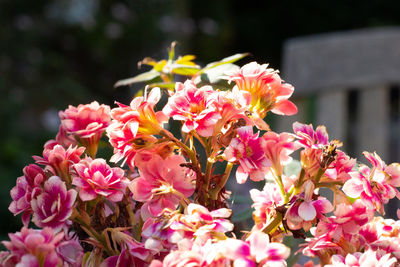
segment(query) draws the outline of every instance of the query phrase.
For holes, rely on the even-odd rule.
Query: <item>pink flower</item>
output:
[[[254,181],[260,181],[264,179],[267,171],[271,164],[264,154],[263,150],[259,148],[261,148],[262,143],[262,139],[258,137],[258,134],[253,134],[252,127],[250,126],[246,126],[244,127],[240,127],[237,131],[238,137],[232,139],[230,145],[226,148],[224,153],[227,161],[232,162],[238,162],[239,166],[236,172],[236,176],[238,184],[244,184],[250,174],[250,179]]]
[[[137,155],[135,160],[139,171],[140,177],[132,181],[129,186],[135,200],[145,202],[141,209],[143,219],[153,216],[157,216],[161,214],[164,208],[169,208],[174,210],[179,202],[192,195],[194,191],[194,186],[191,181],[195,178],[194,173],[185,167],[179,165],[186,162],[183,156],[173,155],[164,159],[157,154],[144,154],[137,154]]]
[[[112,129],[107,131],[109,136],[113,130],[118,132],[114,135],[121,136],[125,136],[125,131],[131,131],[134,138],[138,133],[148,135],[159,134],[162,128],[161,125],[168,119],[163,112],[154,112],[154,106],[157,104],[161,97],[160,89],[157,87],[151,90],[149,94],[142,97],[135,97],[131,102],[129,107],[120,103],[117,103],[119,107],[111,110],[112,124],[115,124],[110,128]],[[115,126],[116,123],[119,126]],[[130,138],[130,135],[126,136]]]
[[[327,220],[323,220],[319,222],[315,230],[314,236],[321,237],[327,234],[327,237],[331,242],[339,244],[342,248],[345,251],[349,249],[347,246],[343,246],[343,244],[352,243],[353,248],[360,238],[356,234],[359,232],[360,228],[371,220],[374,214],[374,210],[368,209],[360,200],[356,200],[352,205],[340,204],[336,206],[335,216],[327,218]]]
[[[64,111],[60,111],[59,114],[61,121],[62,128],[69,134],[75,136],[81,143],[87,147],[89,152],[94,156],[97,150],[97,145],[99,141],[102,134],[110,123],[110,107],[106,105],[100,105],[95,101],[91,103],[84,105],[78,105],[78,107],[70,106]]]
[[[117,167],[111,168],[104,159],[99,158],[95,159],[87,158],[72,166],[77,174],[74,175],[72,184],[76,186],[79,190],[79,196],[82,201],[89,201],[94,199],[99,196],[103,196],[109,200],[115,202],[121,201],[125,193],[125,190],[128,184],[128,180],[125,176],[125,171]]]
[[[343,152],[339,150],[337,150],[337,155],[335,161],[332,162],[328,167],[324,174],[325,177],[331,180],[339,181],[344,182],[350,179],[351,177],[349,173],[350,173],[355,165],[356,161],[357,160],[351,158]],[[322,178],[321,181],[323,180]]]
[[[281,205],[283,201],[282,196],[278,187],[276,183],[266,183],[262,192],[256,189],[250,189],[250,195],[254,203],[252,206],[255,210],[253,213],[253,218],[255,222],[257,229],[262,229],[265,223],[267,223],[267,218],[271,217],[275,211],[276,207]]]
[[[251,255],[260,266],[279,266],[286,267],[286,260],[290,254],[290,249],[283,244],[274,242],[270,242],[268,235],[262,232],[255,231],[245,240],[249,243]]]
[[[47,147],[45,147],[43,153],[43,157],[33,156],[33,158],[37,164],[43,165],[47,166],[45,167],[54,174],[62,178],[65,182],[70,182],[70,168],[72,164],[77,163],[81,160],[80,158],[86,148],[82,147],[70,147],[66,150],[63,146],[53,143],[52,143]]]
[[[23,227],[20,232],[13,234],[9,234],[10,241],[2,241],[3,244],[18,261],[22,266],[40,266],[53,267],[60,266],[57,264],[62,264],[62,261],[55,250],[65,235],[61,232],[55,235],[52,229],[47,227],[40,230],[36,230]]]
[[[302,146],[306,148],[315,148],[315,149],[324,147],[324,146],[328,145],[329,141],[328,134],[326,130],[325,126],[318,126],[314,132],[314,130],[312,124],[308,125],[302,124],[298,122],[293,123],[293,128],[295,135],[296,133],[298,140],[299,138],[298,143]]]
[[[52,176],[45,182],[43,190],[41,194],[32,199],[31,203],[33,212],[33,217],[32,221],[39,227],[50,227],[56,232],[62,228],[72,213],[72,208],[75,202],[76,197],[77,193],[75,190],[71,189],[67,191],[65,183],[57,176]]]
[[[364,253],[358,252],[352,254],[348,254],[344,257],[340,255],[333,255],[332,260],[332,264],[324,265],[327,267],[346,267],[357,266],[390,267],[397,266],[397,260],[390,254],[381,253],[374,251],[370,250],[366,250]]]
[[[112,123],[110,125],[107,129],[107,136],[109,137],[111,145],[114,147],[114,155],[110,161],[113,162],[118,162],[124,159],[123,164],[127,162],[130,168],[134,171],[134,163],[133,159],[136,153],[142,149],[149,149],[153,147],[156,140],[151,134],[159,134],[162,129],[161,125],[169,119],[161,112],[154,112],[154,107],[158,102],[161,96],[160,89],[155,87],[146,97],[137,97],[132,100],[129,106],[118,103],[119,107],[111,110]]]
[[[126,162],[133,171],[135,166],[134,162],[134,158],[137,152],[143,149],[149,149],[153,147],[157,139],[151,135],[135,134],[131,131],[127,129],[124,129],[125,124],[119,123],[112,123],[107,129],[107,134],[109,138],[110,143],[114,148],[114,154],[110,160],[112,162],[116,163],[123,160],[121,166]]]
[[[264,150],[266,157],[270,160],[272,165],[271,168],[273,168],[276,175],[282,176],[283,172],[283,165],[288,163],[293,159],[289,155],[299,148],[297,144],[293,142],[295,137],[295,136],[289,133],[285,133],[285,132],[278,134],[274,132],[270,131],[265,133],[262,137],[262,146]]]
[[[266,64],[260,65],[256,62],[252,62],[245,65],[239,70],[236,70],[228,73],[226,78],[230,81],[235,81],[237,87],[241,90],[250,92],[251,96],[250,111],[257,114],[262,120],[269,111],[279,115],[292,115],[297,113],[297,107],[290,101],[288,99],[292,94],[294,90],[293,86],[283,82],[277,72],[272,69],[267,69],[268,65]]]
[[[309,230],[314,222],[317,218],[321,220],[321,219],[325,218],[323,214],[333,211],[333,207],[331,203],[325,198],[320,196],[315,201],[313,197],[314,191],[314,184],[310,181],[306,181],[304,185],[305,188],[304,192],[304,196],[296,199],[288,209],[285,215],[286,222],[289,228],[293,230],[297,230],[303,228],[307,231]]]
[[[231,216],[232,211],[225,208],[218,209],[210,212],[207,208],[198,204],[191,203],[186,207],[184,216],[177,216],[171,224],[170,229],[174,231],[170,239],[173,243],[182,243],[182,240],[186,239],[186,242],[190,243],[194,241],[198,244],[205,244],[210,239],[219,240],[219,238],[224,239],[225,233],[233,230],[233,225],[227,218]]]
[[[22,213],[22,219],[24,226],[28,225],[30,216],[32,212],[31,200],[41,193],[41,187],[45,180],[47,179],[45,174],[42,169],[38,166],[34,164],[30,164],[23,169],[24,175],[18,178],[17,181],[16,186],[11,189],[10,194],[13,200],[9,206],[9,210],[15,215]]]
[[[353,198],[360,198],[370,210],[375,208],[382,214],[384,214],[384,210],[383,205],[396,196],[400,199],[400,193],[396,187],[400,186],[400,164],[392,164],[388,166],[384,163],[376,153],[372,154],[364,151],[364,156],[369,160],[372,165],[372,169],[364,165],[361,165],[358,172],[351,172],[349,173],[352,178],[345,183],[342,190],[349,196]]]
[[[198,89],[192,81],[188,80],[184,84],[180,83],[176,83],[176,91],[174,95],[169,98],[167,105],[163,108],[163,112],[168,116],[170,116],[175,120],[180,120],[184,121],[182,131],[188,133],[194,130],[201,136],[208,137],[213,134],[215,124],[222,116],[215,110],[213,94],[217,94],[216,93],[211,86],[204,86]]]
[[[78,237],[72,232],[71,232],[67,234],[66,234],[65,238],[57,245],[56,250],[56,251],[58,255],[64,262],[70,264],[67,266],[76,267],[81,267],[82,265],[82,261],[84,252],[82,246],[80,245]]]

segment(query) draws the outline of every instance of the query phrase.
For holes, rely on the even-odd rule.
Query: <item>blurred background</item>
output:
[[[242,60],[240,64],[255,60],[281,70],[283,79],[297,87],[294,99],[302,111],[297,117],[281,119],[271,117],[269,122],[275,131],[290,130],[291,123],[296,120],[308,123],[322,123],[328,125],[328,132],[348,144],[345,148],[353,157],[361,157],[360,146],[371,144],[387,163],[400,160],[399,151],[400,121],[399,95],[400,55],[400,30],[399,1],[340,1],[328,2],[312,0],[308,1],[259,1],[205,0],[199,1],[159,0],[106,1],[100,0],[0,0],[0,124],[3,129],[0,134],[0,239],[6,239],[6,233],[18,231],[21,226],[19,218],[14,218],[7,208],[10,202],[9,190],[15,185],[16,178],[22,175],[22,168],[33,161],[30,155],[41,155],[43,144],[54,136],[59,124],[57,113],[71,105],[85,104],[95,100],[112,106],[115,100],[129,104],[136,88],[123,87],[115,90],[112,85],[118,80],[133,76],[148,69],[138,70],[137,62],[148,56],[158,59],[167,58],[166,49],[172,41],[178,41],[177,54],[193,54],[197,56],[196,64],[202,65],[241,52],[250,52],[252,56]]]

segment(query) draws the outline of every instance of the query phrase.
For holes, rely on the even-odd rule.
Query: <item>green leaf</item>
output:
[[[154,79],[155,78],[161,76],[159,75],[161,74],[153,69],[147,72],[143,73],[142,73],[134,77],[117,81],[114,85],[114,89],[116,87],[129,85],[134,83],[143,82],[149,81]]]
[[[198,74],[200,74],[208,70],[216,67],[222,65],[235,62],[249,55],[249,53],[240,53],[233,55],[222,59],[222,60],[210,63],[205,66]]]
[[[240,69],[238,68],[240,67],[236,65],[231,63],[225,63],[227,64],[220,65],[213,68],[209,70],[204,71],[203,73],[195,78],[194,83],[197,84],[203,83],[206,84],[217,84],[221,82],[226,80],[222,78],[226,72],[236,70]]]
[[[156,87],[163,88],[169,88],[167,89],[175,88],[175,83],[153,83],[148,85],[152,88]]]
[[[171,72],[180,75],[189,76],[193,76],[199,72],[200,68],[200,67],[196,65],[194,66],[178,64],[172,64],[171,67]]]

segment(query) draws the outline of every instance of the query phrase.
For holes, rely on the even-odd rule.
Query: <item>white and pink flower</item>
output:
[[[23,176],[17,178],[16,186],[11,189],[10,194],[13,200],[9,206],[9,210],[15,215],[22,213],[22,221],[25,226],[29,223],[30,216],[32,212],[31,200],[41,193],[43,184],[47,178],[45,174],[42,169],[38,166],[34,164],[31,164],[23,168]]]
[[[259,181],[264,180],[269,167],[272,165],[265,155],[262,149],[262,140],[257,134],[253,134],[252,126],[246,126],[244,127],[240,127],[237,131],[238,136],[232,139],[230,145],[226,148],[224,153],[226,160],[230,162],[239,163],[239,166],[236,172],[236,178],[238,183],[241,184],[245,183],[249,175],[251,180],[255,181]]]
[[[212,135],[214,131],[214,127],[216,123],[222,116],[216,111],[214,94],[218,93],[210,86],[204,86],[198,89],[192,81],[188,80],[183,84],[178,82],[176,85],[175,94],[170,97],[167,104],[163,109],[163,111],[166,115],[171,117],[175,120],[179,120],[183,121],[182,131],[188,133],[194,130],[201,136],[208,137]]]
[[[43,229],[37,230],[23,227],[20,232],[13,234],[9,234],[10,241],[2,241],[3,245],[9,250],[10,254],[14,257],[14,261],[18,262],[18,266],[37,266],[56,267],[63,263],[61,258],[57,255],[56,249],[64,237],[64,233],[62,232],[55,234],[51,228],[46,227]]]
[[[266,116],[267,112],[271,111],[276,114],[281,115],[292,115],[297,113],[297,107],[288,99],[292,94],[295,88],[291,85],[283,82],[278,74],[275,70],[267,68],[267,64],[260,65],[256,62],[252,62],[245,65],[239,70],[237,70],[227,73],[226,79],[235,82],[237,87],[241,90],[250,92],[251,96],[250,111],[258,115],[261,119]]]
[[[360,165],[359,171],[350,172],[351,179],[346,182],[343,187],[343,191],[349,196],[353,198],[360,198],[369,209],[377,209],[382,214],[384,214],[384,210],[383,205],[396,196],[400,199],[400,193],[396,187],[400,187],[400,165],[395,163],[388,166],[384,163],[376,153],[372,154],[364,151],[364,155],[372,165],[372,169],[364,165]]]
[[[78,163],[81,159],[81,155],[84,153],[85,149],[84,147],[71,147],[71,146],[66,149],[62,146],[55,143],[50,143],[44,149],[43,153],[43,157],[33,156],[33,158],[36,162],[38,164],[46,166],[45,169],[58,176],[62,178],[65,182],[70,182],[70,168],[74,163]]]
[[[125,177],[125,171],[117,167],[111,168],[104,159],[99,158],[95,159],[87,158],[82,160],[78,163],[73,165],[76,174],[73,177],[72,184],[78,188],[79,192],[79,196],[82,201],[90,201],[100,196],[114,202],[121,201],[125,193],[125,189],[130,181]]]
[[[67,134],[72,135],[78,139],[83,145],[87,147],[88,151],[94,156],[97,150],[97,146],[102,134],[110,123],[111,120],[110,115],[110,106],[102,104],[102,105],[95,101],[89,104],[75,106],[70,106],[64,111],[59,111],[59,116],[61,120],[61,127]]]
[[[33,217],[32,221],[39,227],[50,227],[56,232],[62,228],[72,213],[72,209],[76,198],[77,193],[73,188],[67,191],[65,183],[57,176],[52,176],[44,183],[43,190],[39,195],[32,199],[31,203],[33,212]]]
[[[187,168],[179,165],[186,163],[185,159],[181,156],[177,155],[173,155],[164,159],[157,154],[151,154],[142,153],[137,155],[135,160],[138,168],[140,177],[135,179],[130,183],[129,188],[133,194],[133,198],[138,201],[144,202],[141,211],[142,217],[145,219],[152,216],[159,216],[165,208],[175,209],[180,201],[184,201],[184,198],[190,197],[194,191],[194,186],[192,182],[195,177],[195,173]]]

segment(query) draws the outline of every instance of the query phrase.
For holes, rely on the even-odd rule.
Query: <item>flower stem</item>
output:
[[[211,197],[213,200],[217,200],[218,196],[218,195],[221,190],[225,185],[230,175],[233,165],[233,163],[229,162],[228,162],[225,169],[224,174],[219,182],[216,186],[216,187],[211,190],[210,193]]]
[[[267,234],[273,233],[275,229],[279,226],[282,221],[283,217],[281,213],[279,212],[277,212],[273,220],[269,222],[269,223],[262,231]]]

